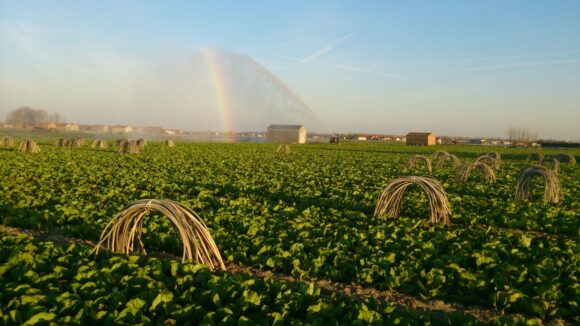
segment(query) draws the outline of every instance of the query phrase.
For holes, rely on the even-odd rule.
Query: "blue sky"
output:
[[[223,128],[208,73],[199,54],[200,49],[209,47],[223,54],[225,79],[232,102],[231,113],[237,130],[264,129],[271,122],[305,123],[315,130],[320,127],[295,105],[289,105],[280,91],[259,80],[260,76],[235,58],[246,55],[268,69],[293,90],[330,129],[337,132],[374,132],[398,134],[426,130],[442,135],[504,136],[510,126],[527,128],[545,138],[580,140],[580,1],[428,1],[400,2],[295,1],[284,3],[273,1],[154,2],[150,1],[0,1],[0,119],[10,111],[23,105],[59,112],[70,121],[97,123],[124,123],[198,130]]]

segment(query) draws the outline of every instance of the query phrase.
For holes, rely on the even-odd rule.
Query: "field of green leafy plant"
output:
[[[55,147],[46,139],[37,155],[0,147],[0,225],[29,230],[38,230],[96,242],[106,224],[127,204],[141,198],[168,198],[192,208],[204,219],[226,262],[293,277],[299,282],[265,279],[249,273],[215,272],[191,263],[182,264],[168,258],[152,258],[104,253],[89,257],[90,248],[0,232],[0,318],[5,325],[46,320],[58,323],[187,323],[267,324],[378,323],[478,323],[477,319],[465,311],[431,313],[372,298],[359,298],[339,292],[329,293],[299,280],[321,280],[404,294],[425,300],[433,299],[483,308],[502,316],[496,323],[531,322],[535,320],[557,320],[572,324],[580,322],[580,165],[562,164],[558,174],[564,193],[559,205],[541,202],[542,184],[535,180],[532,201],[515,201],[516,179],[521,168],[538,163],[526,161],[529,149],[500,149],[502,160],[495,184],[485,184],[483,176],[475,171],[466,183],[457,183],[452,166],[434,170],[432,174],[445,187],[452,211],[450,226],[429,224],[427,198],[415,188],[406,192],[400,217],[372,216],[376,202],[384,186],[396,176],[427,174],[420,166],[410,171],[404,165],[413,154],[428,155],[441,148],[467,162],[496,149],[476,146],[414,147],[383,143],[361,143],[292,145],[290,154],[275,153],[275,144],[178,143],[174,149],[151,143],[139,155],[119,154],[112,145],[106,150]],[[180,255],[180,240],[167,220],[153,214],[145,220],[144,242],[148,250]],[[547,156],[564,151],[543,151]],[[567,151],[579,158],[580,151]]]

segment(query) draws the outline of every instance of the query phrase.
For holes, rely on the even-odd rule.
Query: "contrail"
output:
[[[332,50],[335,46],[337,44],[352,37],[353,33],[348,35],[344,36],[333,41],[329,43],[322,48],[316,52],[306,57],[299,60],[296,64],[300,64],[308,62],[313,60],[327,53]]]
[[[409,80],[408,78],[391,74],[381,72],[362,68],[348,65],[332,63],[323,63],[323,64],[334,67],[342,69],[351,71],[360,72],[373,75],[390,78],[397,79]]]

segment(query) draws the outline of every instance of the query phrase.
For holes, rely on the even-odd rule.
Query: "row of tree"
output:
[[[31,127],[39,123],[44,123],[49,122],[60,123],[65,122],[65,118],[64,120],[59,113],[50,113],[45,110],[41,109],[35,109],[28,107],[21,107],[8,113],[6,122],[18,128],[22,128]]]
[[[522,128],[510,127],[507,132],[508,138],[512,145],[513,146],[520,145],[529,146],[533,143],[537,142],[538,138],[538,134],[531,132],[526,128]]]

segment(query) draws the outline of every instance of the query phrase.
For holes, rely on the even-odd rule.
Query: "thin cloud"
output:
[[[464,63],[485,61],[499,61],[509,59],[514,59],[535,58],[544,57],[565,56],[572,55],[580,53],[580,49],[575,49],[577,50],[572,50],[560,52],[545,53],[520,54],[516,55],[494,56],[486,57],[466,58],[442,61],[430,62],[433,64]]]
[[[352,37],[353,33],[348,35],[344,36],[333,41],[329,43],[317,51],[299,60],[296,64],[301,64],[309,62],[314,60],[319,57],[320,57],[334,49],[334,48],[337,44],[346,40]]]
[[[446,72],[472,71],[504,70],[508,70],[510,69],[540,66],[558,65],[579,63],[580,59],[572,59],[568,60],[550,60],[546,61],[524,62],[504,64],[491,66],[470,67],[458,69],[443,71]]]
[[[380,71],[363,68],[355,66],[335,63],[329,62],[315,62],[318,64],[350,71],[368,74],[376,76],[384,77],[388,78],[406,80],[411,80],[408,78],[403,76],[391,74]],[[291,61],[296,61],[297,59],[293,57],[285,56],[278,56],[278,58]],[[272,71],[278,71],[283,70],[288,68],[289,66],[281,68],[275,68],[269,69]]]

